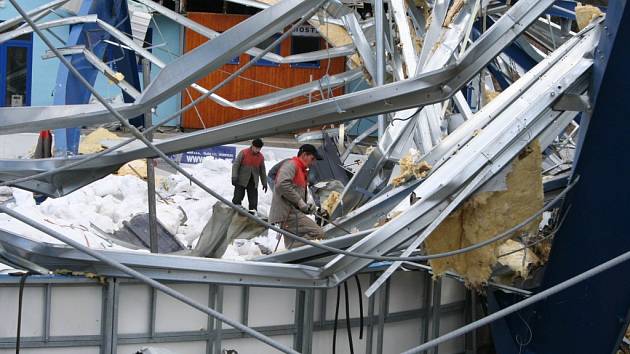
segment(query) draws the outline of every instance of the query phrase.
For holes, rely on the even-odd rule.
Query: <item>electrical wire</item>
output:
[[[355,274],[354,277],[356,282],[358,293],[359,304],[360,322],[360,328],[359,339],[363,339],[363,329],[364,325],[363,308],[363,294],[361,285],[360,280],[357,274]]]
[[[349,296],[347,281],[346,280],[343,284],[344,288],[345,306],[346,322],[346,326],[349,346],[350,354],[354,354],[353,340],[352,336],[351,325],[350,311]]]
[[[338,285],[337,288],[336,304],[333,328],[332,349],[332,354],[336,354],[336,342],[338,323],[339,308],[340,300],[340,286],[342,285]]]
[[[21,329],[22,317],[23,299],[23,295],[25,284],[27,277],[31,275],[31,272],[26,272],[21,275],[19,284],[18,301],[18,309],[17,322],[16,345],[16,354],[20,354],[21,340]]]
[[[395,118],[391,119],[392,123],[394,121],[406,121],[412,118],[419,113],[422,108],[423,107],[418,107],[410,116],[403,118]]]

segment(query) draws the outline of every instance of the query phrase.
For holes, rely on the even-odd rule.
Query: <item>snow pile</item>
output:
[[[40,205],[36,205],[30,192],[12,188],[14,201],[9,205],[14,209],[63,234],[92,248],[102,249],[109,248],[120,248],[99,235],[98,229],[106,233],[112,233],[123,226],[123,221],[128,221],[135,215],[148,212],[147,205],[147,189],[146,182],[135,176],[122,176],[110,175],[66,196],[54,199],[49,198]],[[186,246],[194,247],[201,231],[211,217],[212,207],[218,200],[179,174],[175,174],[162,179],[156,187],[158,193],[157,202],[157,219]],[[196,165],[190,165],[184,168],[211,189],[231,201],[234,189],[231,183],[231,161],[208,158]],[[237,259],[248,259],[262,254],[259,245],[272,250],[276,247],[277,240],[274,233],[257,237],[250,241],[238,240],[228,248],[224,258]],[[0,228],[10,231],[37,241],[52,243],[61,243],[55,239],[39,231],[5,215],[0,215]],[[262,215],[268,215],[272,196],[271,191],[264,193],[259,185],[258,211]],[[277,161],[266,161],[267,167],[271,168]],[[284,249],[282,241],[277,249]],[[247,207],[247,197],[242,204]]]

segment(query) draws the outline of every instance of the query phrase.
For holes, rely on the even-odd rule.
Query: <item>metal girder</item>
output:
[[[378,113],[383,113],[440,101],[454,94],[493,58],[548,6],[551,0],[535,1],[520,1],[510,9],[509,15],[502,18],[476,41],[456,64],[410,79],[317,102],[307,105],[227,124],[184,136],[166,140],[157,145],[163,151],[169,153],[188,151],[195,148],[224,144],[256,137],[277,134],[311,126],[345,121]],[[16,131],[38,130],[53,127],[73,126],[76,122],[87,125],[112,121],[109,112],[103,111],[100,105],[82,105],[80,106],[0,108],[0,126]],[[138,148],[127,152],[110,154],[81,167],[88,175],[77,175],[75,181],[93,174],[87,167],[120,164],[137,158],[156,157],[149,148]],[[71,160],[58,160],[54,162],[45,159],[34,161],[8,161],[2,164],[3,180],[32,174],[46,164],[63,165]],[[143,113],[144,105],[123,105],[117,107],[124,117],[133,117]],[[62,186],[64,181],[56,181]]]
[[[572,47],[577,43],[578,39],[573,39],[570,43],[560,48],[538,65],[518,80],[500,95],[483,108],[449,135],[420,159],[437,168],[456,151],[463,146],[490,122],[517,99],[521,93],[527,91],[534,84],[553,66],[558,64],[569,52]],[[395,188],[387,187],[369,202],[363,205],[344,217],[336,220],[336,223],[345,228],[352,227],[363,229],[378,220],[392,210],[396,205],[413,192],[420,182],[412,181]],[[554,136],[542,138],[540,143],[544,146],[548,145],[547,140],[556,138]],[[333,236],[339,233],[330,226],[326,233]]]
[[[47,29],[62,26],[78,24],[87,23],[96,23],[97,19],[98,19],[96,14],[89,14],[91,15],[69,17],[50,21],[38,24],[39,29]],[[23,27],[18,29],[0,34],[0,43],[3,43],[7,41],[18,37],[23,35],[28,34],[33,32],[32,28],[28,27]]]
[[[355,51],[354,45],[346,45],[312,52],[292,55],[284,57],[274,53],[267,53],[262,58],[268,61],[280,64],[287,64],[326,59],[345,56],[353,54]],[[140,3],[181,25],[209,39],[213,39],[221,34],[196,22],[151,0],[136,0]],[[257,56],[262,50],[255,48],[251,48],[244,52],[250,55]],[[264,9],[269,6],[265,4]]]
[[[442,23],[443,25],[448,10],[450,1],[444,0],[435,0],[430,18],[431,20],[425,36],[422,43],[437,43],[439,37],[443,30]],[[417,61],[417,68],[414,70],[416,73],[423,72],[423,68],[430,55],[433,50],[432,46],[423,45],[421,51],[420,56]]]
[[[560,122],[565,122],[567,117],[571,118],[575,116],[575,112],[566,112],[562,113],[546,109],[537,119],[536,124],[530,126],[529,129],[523,129],[522,132],[507,149],[492,160],[490,164],[486,166],[478,172],[471,182],[467,183],[465,187],[450,201],[448,207],[441,211],[440,215],[432,221],[410,245],[402,252],[401,257],[409,257],[426,239],[462,202],[504,168],[533,140],[537,138],[539,134],[549,130],[548,135],[558,135],[567,125],[561,126],[553,123]],[[366,296],[370,296],[404,263],[399,261],[395,261],[388,268],[370,287],[366,292]]]
[[[140,103],[148,107],[155,106],[165,99],[173,95],[202,78],[226,63],[236,56],[277,32],[314,9],[319,8],[326,0],[313,0],[309,1],[297,0],[284,0],[275,5],[255,15],[232,27],[213,40],[207,42],[178,58],[162,69],[148,87],[146,87],[139,99]]]
[[[373,79],[376,78],[376,60],[371,45],[367,40],[364,32],[359,23],[355,13],[351,13],[341,17],[354,43],[365,68]]]
[[[396,112],[384,135],[380,139],[378,148],[372,152],[365,163],[346,186],[342,192],[340,206],[335,212],[335,216],[340,216],[351,211],[371,196],[365,192],[374,193],[388,181],[392,169],[387,167],[388,161],[398,159],[410,149],[414,142],[412,135],[416,129],[421,135],[422,151],[428,151],[441,136],[439,121],[440,117],[436,115],[436,108],[442,114],[442,103],[426,106],[420,110],[410,109]],[[474,20],[472,13],[477,1],[465,4],[450,28],[436,27],[440,32],[441,42],[434,50],[425,65],[415,64],[415,76],[444,67],[452,57],[460,42],[465,38],[464,34],[468,23]]]
[[[551,105],[568,86],[585,72],[591,65],[593,61],[582,57],[592,51],[597,42],[599,31],[592,28],[581,35],[570,54],[565,57],[562,62],[529,89],[529,96],[522,95],[455,155],[434,171],[415,191],[420,200],[401,215],[359,242],[350,249],[355,252],[382,255],[426,227],[433,219],[447,207],[449,203],[446,198],[456,191],[500,152],[506,141],[510,141],[520,134],[527,131],[526,127],[542,114],[541,110]],[[370,262],[364,259],[354,259],[340,255],[324,267],[323,275],[333,275],[337,279],[343,279],[366,266]],[[421,217],[429,212],[434,215],[429,218]],[[523,139],[529,142],[539,134],[532,134],[531,139]],[[514,155],[519,151],[513,151]]]
[[[44,12],[55,9],[62,6],[70,0],[54,0],[27,12],[28,16],[36,16]],[[4,32],[5,30],[13,27],[25,21],[22,16],[17,16],[6,20],[0,23],[0,32]]]
[[[99,59],[96,55],[90,51],[84,48],[83,53],[87,61],[91,64],[105,76],[109,80],[119,86],[121,90],[131,96],[132,98],[137,99],[140,94],[133,86],[123,79],[124,80],[119,80],[116,76],[116,72],[112,69],[105,63]]]
[[[407,5],[405,0],[391,0],[390,3],[396,25],[398,28],[398,32],[403,55],[404,62],[406,69],[407,77],[414,73],[417,66],[417,57],[407,14]]]
[[[263,126],[270,127],[257,133],[237,134],[216,144],[239,141],[255,136],[279,133],[319,124],[336,123],[381,113],[385,113],[441,101],[453,95],[455,90],[463,86],[508,44],[516,38],[528,24],[535,20],[540,8],[545,8],[551,0],[535,1],[529,0],[519,2],[510,9],[509,16],[504,16],[475,42],[460,59],[457,63],[410,79],[325,100],[299,107],[240,121],[240,131],[256,128],[261,121],[267,121]],[[61,127],[79,124],[89,125],[114,121],[108,111],[96,109],[101,105],[84,105],[86,112],[67,112],[66,107],[38,107],[0,108],[0,131],[20,132],[37,131],[54,127]],[[121,108],[120,113],[127,118],[136,116],[146,109],[142,104]],[[198,147],[216,145],[206,140],[200,139]],[[199,133],[184,137],[193,140],[200,138]],[[219,128],[231,130],[235,124],[227,124]],[[282,124],[270,126],[269,121],[281,120]],[[207,130],[202,134],[213,134],[213,130]],[[11,122],[21,122],[14,126]]]
[[[156,280],[170,280],[190,282],[215,283],[237,285],[269,286],[278,287],[325,287],[327,280],[319,277],[320,269],[308,266],[257,262],[243,262],[206,258],[103,250],[98,252],[110,258],[134,269]],[[33,241],[6,230],[0,229],[0,243],[6,251],[24,259],[51,270],[64,269],[93,272],[105,276],[126,276],[118,270],[66,245],[52,244]]]

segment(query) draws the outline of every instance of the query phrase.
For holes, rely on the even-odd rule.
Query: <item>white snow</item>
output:
[[[123,221],[130,220],[134,215],[147,212],[147,191],[146,182],[135,176],[122,176],[110,175],[66,196],[55,199],[49,198],[40,205],[36,205],[30,192],[12,188],[14,202],[9,206],[47,226],[52,228],[77,241],[92,248],[103,249],[122,248],[100,237],[95,227],[107,233],[111,233],[123,226]],[[157,216],[160,222],[185,245],[193,247],[197,240],[201,231],[211,217],[212,207],[218,200],[179,174],[175,174],[158,181],[157,191],[166,201],[157,196]],[[211,189],[231,201],[234,189],[231,183],[231,161],[220,160],[209,157],[201,163],[194,165],[181,165],[189,172],[199,179]],[[274,233],[270,231],[269,235],[257,237],[250,241],[240,240],[229,246],[224,258],[241,260],[261,255],[260,249],[255,243],[261,244],[272,250],[276,247],[277,240]],[[34,240],[51,243],[60,243],[58,240],[5,215],[0,215],[0,228],[4,229]],[[258,212],[268,216],[272,194],[270,190],[265,194],[259,185]],[[267,168],[271,168],[277,161],[266,160]],[[243,202],[244,207],[248,205],[247,196]],[[278,249],[283,249],[284,245],[280,242]]]

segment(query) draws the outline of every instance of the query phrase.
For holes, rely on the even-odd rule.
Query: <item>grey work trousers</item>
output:
[[[304,213],[292,211],[287,219],[281,226],[281,228],[294,234],[310,240],[320,239],[324,239],[324,234],[321,228],[311,219],[307,217]],[[284,243],[287,249],[299,247],[304,245],[304,243],[294,240],[284,235]]]

